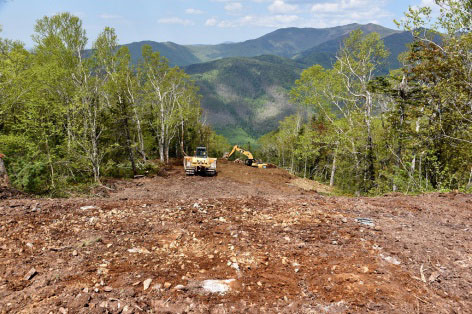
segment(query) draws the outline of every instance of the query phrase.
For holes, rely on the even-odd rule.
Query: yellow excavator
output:
[[[249,166],[259,168],[267,168],[267,164],[261,162],[255,159],[251,152],[245,150],[241,148],[237,145],[235,145],[230,153],[225,153],[223,157],[224,159],[228,159],[237,151],[246,156],[248,158],[244,161],[247,166]]]

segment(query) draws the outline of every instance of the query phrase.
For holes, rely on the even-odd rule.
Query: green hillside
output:
[[[291,57],[302,53],[320,45],[334,40],[336,42],[348,35],[352,31],[359,28],[366,32],[378,32],[383,37],[398,33],[397,31],[373,24],[362,25],[360,24],[351,24],[347,25],[329,28],[286,28],[277,30],[255,39],[234,43],[226,43],[215,45],[181,45],[171,42],[165,42],[143,41],[126,44],[130,50],[133,62],[137,62],[141,54],[141,47],[146,44],[151,46],[153,50],[157,50],[168,59],[171,65],[186,66],[192,64],[211,61],[229,57],[251,57],[263,55],[273,55],[285,57]]]
[[[303,66],[292,60],[275,56],[261,56],[250,58],[228,58],[185,67],[185,71],[193,77],[200,88],[200,92],[203,97],[202,102],[207,121],[218,131],[228,137],[231,143],[245,143],[274,129],[277,125],[279,120],[288,115],[293,113],[295,109],[288,99],[288,92],[302,71]]]
[[[336,53],[341,46],[343,41],[347,36],[347,35],[330,40],[312,48],[295,55],[293,59],[307,66],[310,66],[314,64],[319,64],[326,68],[328,68],[332,66],[336,59]],[[381,36],[387,49],[389,50],[391,54],[387,60],[385,67],[381,72],[385,74],[389,72],[389,70],[399,68],[400,64],[398,60],[398,56],[407,50],[407,45],[413,41],[413,38],[410,32],[402,32],[398,33],[394,33],[386,36]]]
[[[383,37],[397,33],[397,31],[373,24],[362,25],[360,24],[350,24],[348,25],[322,29],[312,28],[286,28],[277,30],[256,39],[246,41],[238,43],[231,43],[216,45],[201,45],[187,46],[195,56],[204,61],[208,61],[228,57],[250,57],[269,54],[286,57],[290,57],[296,54],[336,38],[344,37],[354,30],[360,28],[366,32],[378,32]]]
[[[166,42],[162,43],[150,41],[142,41],[140,42],[136,42],[125,45],[129,48],[133,63],[137,63],[141,56],[141,50],[143,45],[150,45],[154,51],[158,51],[169,60],[169,63],[173,66],[184,66],[196,63],[201,62],[187,47],[171,42]]]
[[[256,39],[238,43],[228,43],[217,45],[198,45],[184,46],[170,42],[162,43],[147,41],[128,44],[134,63],[140,59],[142,45],[148,44],[167,58],[171,65],[183,66],[186,72],[192,75],[199,87],[206,119],[219,133],[224,135],[234,144],[243,144],[254,141],[259,136],[273,130],[281,119],[295,111],[294,106],[289,102],[288,93],[303,69],[316,64],[329,68],[335,61],[336,52],[350,32],[359,28],[367,33],[378,32],[384,40],[387,47],[392,53],[382,74],[390,69],[399,67],[398,55],[406,49],[406,44],[412,41],[411,34],[397,31],[373,24],[361,25],[357,23],[343,26],[322,29],[308,28],[290,28],[280,29]]]

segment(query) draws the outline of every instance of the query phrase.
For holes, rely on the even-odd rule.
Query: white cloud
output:
[[[162,18],[158,20],[158,23],[163,24],[174,24],[187,26],[195,24],[193,22],[187,19],[183,19],[176,17],[170,17],[168,18]]]
[[[219,23],[218,22],[215,18],[209,18],[211,19],[207,19],[205,23],[206,26],[215,26]]]
[[[377,23],[380,21],[393,18],[392,13],[385,10],[385,0],[338,0],[336,1],[324,2],[313,4],[311,7],[311,11],[314,16],[314,21],[312,21],[312,27],[328,27],[348,24],[353,23]]]
[[[112,14],[104,13],[99,16],[102,19],[120,19],[123,17],[121,16]]]
[[[298,6],[296,5],[288,4],[286,3],[282,0],[275,0],[268,8],[270,12],[275,13],[281,13],[283,14],[296,11],[297,9],[298,11]]]
[[[297,22],[302,19],[296,15],[286,15],[278,14],[280,15],[263,16],[249,15],[239,18],[231,20],[218,20],[214,18],[208,19],[204,25],[213,26],[221,28],[228,28],[250,26],[267,27],[276,28],[292,26],[292,24]]]
[[[320,12],[333,13],[341,11],[351,10],[358,9],[364,10],[369,8],[378,7],[383,4],[383,1],[367,0],[342,0],[335,2],[327,2],[315,4],[313,5],[311,10],[314,12]]]
[[[234,2],[226,4],[224,8],[225,10],[230,12],[239,11],[243,8],[242,4],[238,2]]]
[[[203,11],[197,9],[191,8],[189,8],[185,10],[185,12],[186,14],[195,15],[203,14]]]

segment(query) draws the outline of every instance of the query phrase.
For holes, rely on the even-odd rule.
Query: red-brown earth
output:
[[[3,190],[0,199],[0,313],[263,313],[355,313],[362,312],[403,313],[472,313],[472,199],[470,195],[456,193],[413,196],[394,195],[371,198],[336,197],[320,195],[281,169],[257,169],[228,162],[220,162],[218,177],[186,177],[178,166],[168,171],[168,176],[115,181],[95,196],[69,199],[38,199]],[[228,291],[211,292],[212,287]],[[204,280],[228,280],[215,283]]]

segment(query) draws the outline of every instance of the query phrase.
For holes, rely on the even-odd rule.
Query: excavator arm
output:
[[[232,150],[229,154],[227,152],[223,157],[224,159],[228,159],[237,151],[246,156],[248,158],[244,161],[246,165],[259,168],[266,168],[268,164],[258,162],[258,161],[254,159],[254,157],[251,152],[245,150],[241,148],[237,145],[235,145]]]
[[[235,145],[230,153],[226,156],[224,157],[228,159],[235,151],[237,151],[241,153],[247,157],[249,159],[253,160],[254,158],[251,152],[245,150],[241,148],[237,145]]]

